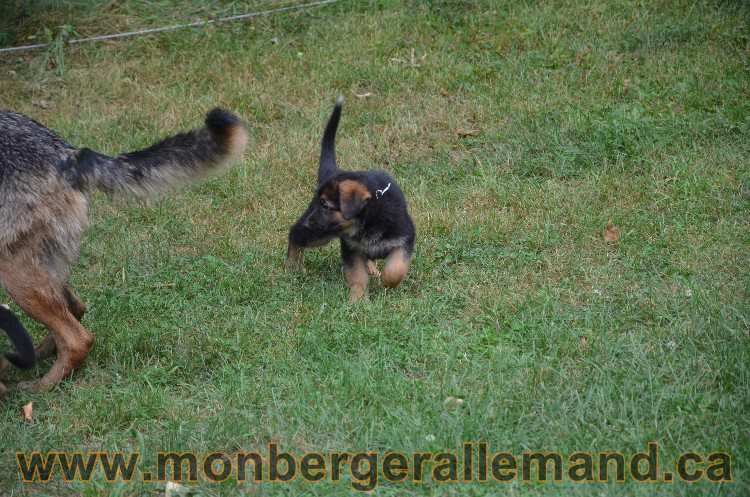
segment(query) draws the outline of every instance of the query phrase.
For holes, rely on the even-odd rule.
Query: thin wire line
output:
[[[285,11],[297,10],[316,7],[337,2],[340,0],[321,0],[308,3],[270,9],[263,11],[249,13],[216,19],[210,19],[183,24],[160,27],[107,35],[101,35],[84,38],[80,38],[69,40],[65,43],[72,44],[77,44],[95,41],[123,38],[192,27],[202,26],[236,20],[252,18]],[[22,51],[49,47],[49,43],[21,46],[0,48],[0,53]]]

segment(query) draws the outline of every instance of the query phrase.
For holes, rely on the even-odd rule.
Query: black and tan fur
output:
[[[350,292],[350,300],[354,301],[367,296],[368,274],[379,276],[382,284],[389,288],[394,288],[402,282],[409,270],[414,250],[416,231],[408,212],[406,200],[403,192],[392,177],[381,171],[342,171],[336,166],[335,149],[335,137],[340,118],[343,99],[339,98],[324,132],[318,174],[318,187],[310,205],[290,229],[286,264],[303,264],[303,250],[324,245],[334,238],[340,239],[343,266]],[[374,260],[386,259],[382,273],[378,272]]]
[[[0,110],[0,283],[25,313],[48,328],[48,334],[35,349],[39,359],[58,353],[53,366],[40,381],[26,385],[40,390],[53,386],[80,366],[92,344],[93,336],[79,322],[87,308],[68,285],[69,270],[78,253],[80,241],[87,226],[87,194],[93,187],[114,195],[148,197],[193,182],[216,173],[240,156],[247,142],[245,126],[233,113],[216,108],[206,116],[204,128],[168,138],[146,149],[111,157],[88,150],[76,148],[34,120],[14,112]],[[8,367],[4,357],[0,362],[0,373]]]

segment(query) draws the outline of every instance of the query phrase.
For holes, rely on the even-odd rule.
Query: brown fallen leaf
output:
[[[445,98],[449,97],[450,95],[450,94],[447,90],[443,89],[441,89],[440,92],[441,96]]]
[[[34,422],[33,421],[33,402],[29,402],[21,408],[21,411],[23,416],[23,420],[28,423]]]
[[[583,349],[584,348],[587,346],[588,342],[586,338],[584,337],[582,337],[579,342],[579,348]]]
[[[366,92],[364,93],[355,93],[355,96],[360,99],[365,99],[370,97],[374,95],[373,94],[372,92]]]
[[[619,243],[620,239],[620,228],[613,225],[611,220],[607,222],[607,226],[604,232],[604,240],[606,244],[614,244]]]

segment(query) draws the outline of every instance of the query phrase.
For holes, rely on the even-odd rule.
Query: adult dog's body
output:
[[[80,241],[87,226],[87,192],[94,187],[111,194],[147,197],[212,175],[241,154],[248,139],[244,124],[234,115],[218,108],[206,115],[205,128],[174,136],[143,150],[110,157],[85,149],[77,149],[51,131],[32,119],[11,111],[0,111],[0,283],[27,315],[48,327],[49,332],[35,350],[40,359],[57,352],[56,361],[48,373],[38,382],[26,385],[41,390],[54,385],[81,365],[94,338],[79,322],[87,307],[68,286],[69,270],[78,253]],[[7,362],[0,358],[0,372],[7,368]]]
[[[340,118],[343,101],[340,97],[326,126],[321,146],[321,155],[318,172],[318,188],[309,206],[290,229],[286,264],[302,264],[305,249],[321,246],[338,237],[341,242],[342,261],[352,301],[367,296],[368,274],[379,275],[383,285],[389,288],[397,287],[404,279],[410,267],[416,236],[415,227],[408,213],[405,195],[393,178],[383,171],[343,171],[336,166],[335,137]],[[378,258],[387,260],[382,274],[378,273],[375,262]]]

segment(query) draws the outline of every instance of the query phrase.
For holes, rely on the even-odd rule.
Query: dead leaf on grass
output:
[[[604,240],[606,244],[614,244],[619,243],[620,239],[620,228],[613,225],[611,220],[607,222],[607,226],[604,232]]]
[[[28,423],[34,422],[33,421],[33,402],[29,402],[21,408],[21,411],[23,416],[23,420]]]

